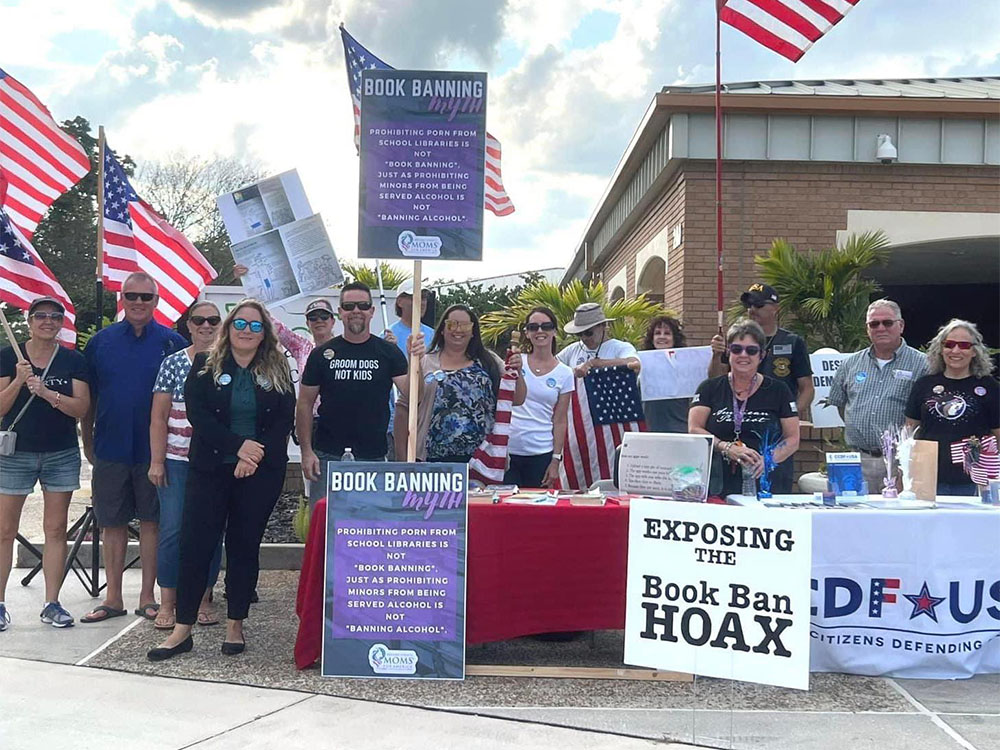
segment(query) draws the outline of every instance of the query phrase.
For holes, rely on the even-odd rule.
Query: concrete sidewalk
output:
[[[401,707],[297,692],[145,676],[0,657],[4,689],[0,690],[0,746],[8,750],[27,750],[42,747],[143,747],[170,750],[195,747],[207,750],[274,748],[426,748],[463,750],[505,748],[548,750],[555,747],[571,747],[575,750],[631,750],[681,748],[685,746],[580,730],[416,708]]]

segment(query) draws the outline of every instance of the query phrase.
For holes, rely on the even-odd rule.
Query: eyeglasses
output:
[[[252,333],[261,333],[264,328],[264,324],[260,321],[248,321],[241,318],[237,318],[232,321],[232,325],[236,330],[241,331],[245,330],[248,326]]]
[[[143,302],[150,302],[155,299],[157,295],[153,293],[126,292],[122,294],[126,300],[133,302],[140,300]]]
[[[43,311],[39,312],[35,312],[31,313],[31,317],[38,321],[52,320],[54,322],[59,323],[64,320],[64,313],[60,312],[46,312]]]
[[[306,315],[307,321],[312,322],[326,321],[332,319],[332,313],[325,311],[313,311]]]
[[[446,330],[454,332],[460,332],[462,333],[472,331],[474,327],[474,322],[466,322],[449,319],[445,321],[445,326]]]
[[[890,328],[898,321],[894,319],[881,319],[879,320],[873,320],[866,322],[869,329],[873,330],[877,329],[880,325],[886,328]]]
[[[589,338],[597,333],[597,328],[595,327],[582,332],[577,335],[581,338]]]
[[[952,349],[957,348],[963,351],[969,350],[973,347],[973,343],[966,341],[957,341],[948,339],[943,342],[943,347],[946,349]]]
[[[188,319],[197,327],[203,326],[206,322],[213,327],[219,325],[221,318],[220,316],[192,316]]]
[[[734,343],[729,345],[729,350],[731,354],[740,355],[744,353],[750,356],[755,356],[759,354],[762,349],[756,345],[748,345],[746,346]]]
[[[369,311],[372,307],[372,302],[367,301],[365,302],[340,302],[340,308],[345,311],[350,312],[356,309],[363,311]]]
[[[556,325],[551,322],[545,322],[543,323],[530,323],[526,324],[525,329],[530,332],[536,332],[541,331],[550,332],[556,329]]]

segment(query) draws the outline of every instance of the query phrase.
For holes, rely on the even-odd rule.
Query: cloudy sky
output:
[[[322,213],[341,258],[356,256],[358,161],[352,140],[353,122],[338,26],[340,22],[365,46],[394,67],[481,70],[489,72],[489,130],[502,142],[504,183],[518,210],[504,219],[486,215],[484,263],[427,263],[431,277],[478,278],[498,273],[566,265],[612,173],[652,96],[663,85],[713,82],[713,0],[58,0],[0,0],[0,66],[34,90],[60,120],[79,115],[106,127],[110,144],[141,162],[177,153],[250,157],[272,173],[298,167],[314,210]],[[779,79],[919,77],[1000,74],[1000,34],[995,0],[865,0],[797,64],[793,65],[731,29],[723,28],[723,79],[731,81]]]

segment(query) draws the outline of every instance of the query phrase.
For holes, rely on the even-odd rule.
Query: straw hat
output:
[[[602,323],[613,321],[615,319],[606,317],[601,306],[596,303],[583,303],[576,308],[572,322],[565,323],[564,331],[569,334],[578,334]]]

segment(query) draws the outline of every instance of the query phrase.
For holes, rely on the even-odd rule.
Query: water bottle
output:
[[[753,470],[743,465],[742,470],[742,486],[741,495],[748,497],[757,497],[757,488],[756,481]]]
[[[341,462],[355,462],[355,457],[351,448],[347,447],[341,458]]]

